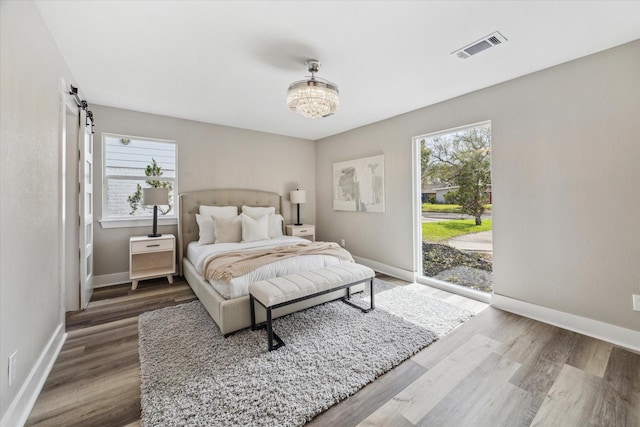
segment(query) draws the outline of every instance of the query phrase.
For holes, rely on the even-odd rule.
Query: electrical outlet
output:
[[[343,247],[346,247],[346,244],[345,239],[341,239],[340,241],[340,245]]]
[[[640,311],[640,295],[633,294],[632,296],[633,298],[633,310],[638,311]]]
[[[8,371],[8,385],[10,386],[15,380],[16,370],[17,350],[13,350],[15,351],[9,356]]]

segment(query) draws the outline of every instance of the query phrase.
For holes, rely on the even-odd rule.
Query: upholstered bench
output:
[[[249,286],[251,319],[251,330],[266,327],[268,336],[268,350],[272,351],[284,345],[283,340],[273,332],[272,321],[272,310],[284,306],[342,289],[346,289],[346,296],[339,298],[344,302],[366,313],[374,309],[373,279],[375,275],[374,271],[368,267],[359,264],[346,262],[337,265],[260,281],[253,283]],[[364,308],[354,304],[350,300],[351,295],[350,286],[367,281],[370,283],[370,308]],[[266,322],[256,326],[255,300],[266,309]],[[274,346],[274,338],[277,342]]]

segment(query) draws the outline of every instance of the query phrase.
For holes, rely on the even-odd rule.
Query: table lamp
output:
[[[142,204],[148,206],[154,205],[153,221],[153,225],[152,234],[149,234],[148,237],[159,237],[162,235],[157,233],[157,219],[158,205],[169,205],[169,190],[166,188],[143,188],[143,200]]]
[[[300,221],[300,204],[302,204],[306,202],[306,194],[304,190],[300,190],[298,189],[290,192],[290,202],[293,203],[297,204],[297,221],[295,225],[298,226],[302,225]]]

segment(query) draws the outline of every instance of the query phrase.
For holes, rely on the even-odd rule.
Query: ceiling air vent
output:
[[[497,31],[460,49],[453,52],[458,58],[465,59],[478,53],[507,41],[506,37],[505,37]]]

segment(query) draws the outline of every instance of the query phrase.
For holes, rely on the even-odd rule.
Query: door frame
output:
[[[78,106],[69,92],[69,87],[62,76],[59,81],[59,160],[58,181],[60,198],[59,199],[59,275],[58,282],[59,292],[60,322],[65,324],[66,302],[67,270],[66,267],[66,247],[67,215],[74,214],[66,212],[66,200],[67,196],[66,187],[69,177],[66,172],[67,140],[67,112],[73,112],[77,115]]]

